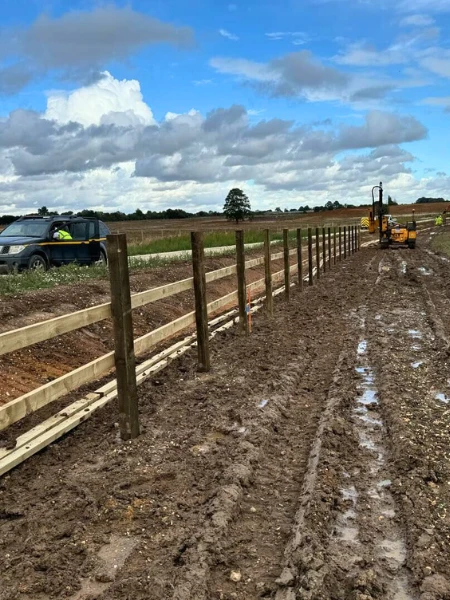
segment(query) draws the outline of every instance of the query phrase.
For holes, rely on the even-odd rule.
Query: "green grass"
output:
[[[6,275],[0,275],[0,296],[10,296],[19,295],[31,291],[54,288],[62,285],[66,285],[94,279],[108,279],[109,275],[107,267],[103,265],[82,266],[75,264],[71,264],[65,266],[52,268],[45,272],[39,271],[23,271],[20,273],[14,273]],[[130,272],[144,269],[160,267],[176,262],[186,260],[190,260],[190,256],[186,255],[178,258],[164,258],[154,257],[148,260],[134,259],[130,266]],[[234,253],[226,250],[217,254],[216,256],[229,256]]]
[[[435,235],[432,239],[430,246],[433,251],[450,257],[450,231],[443,230]]]
[[[0,275],[0,296],[7,296],[16,295],[36,290],[54,288],[62,285],[66,285],[94,279],[107,279],[109,276],[107,267],[103,265],[82,266],[75,264],[65,265],[65,266],[52,268],[45,272],[32,270],[19,273],[14,273],[6,275]],[[136,260],[131,266],[131,271],[147,268],[163,266],[169,262],[169,261],[156,258],[149,261]]]
[[[149,254],[167,252],[189,250],[191,249],[190,234],[157,239],[147,243],[139,244],[133,244],[128,246],[129,255]],[[235,232],[222,232],[218,231],[206,233],[204,237],[204,244],[206,248],[226,246],[231,246],[235,244]],[[264,235],[263,231],[246,231],[244,235],[244,240],[246,244],[257,243],[262,243],[264,239]],[[282,240],[282,232],[275,232],[271,234],[271,240]],[[296,235],[296,230],[290,230],[289,235],[290,239],[294,239]]]
[[[13,296],[36,290],[54,288],[62,285],[66,285],[94,279],[108,279],[108,268],[102,265],[84,266],[72,264],[51,269],[45,272],[39,271],[24,271],[20,273],[14,273],[7,275],[0,275],[0,296]],[[133,256],[175,250],[190,250],[190,236],[181,236],[156,241],[149,245],[128,246],[129,255]],[[171,263],[192,259],[187,255],[175,258],[164,258],[154,257],[148,260],[134,259],[130,266],[131,271],[165,266]],[[233,246],[235,242],[235,234],[219,232],[205,235],[205,247]],[[245,232],[245,243],[251,243],[263,242],[263,232]],[[229,249],[219,252],[214,256],[234,256],[234,246]],[[271,239],[281,241],[282,233],[273,233]],[[292,230],[289,235],[291,243],[295,238],[296,231]]]

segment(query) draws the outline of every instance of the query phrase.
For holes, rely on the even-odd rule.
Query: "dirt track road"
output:
[[[449,349],[450,264],[428,253],[425,235],[416,251],[384,251],[365,249],[325,275],[315,287],[293,292],[289,306],[278,300],[272,322],[260,314],[254,320],[254,334],[245,339],[232,330],[214,340],[211,374],[197,375],[193,357],[187,355],[140,389],[143,436],[131,443],[120,443],[115,425],[117,407],[108,407],[61,441],[0,480],[0,600],[45,600],[52,598],[127,600],[255,600],[261,598],[327,600],[450,600],[450,460],[448,438],[450,424]]]

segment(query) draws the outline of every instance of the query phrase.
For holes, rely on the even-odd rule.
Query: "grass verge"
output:
[[[433,237],[430,244],[431,248],[433,251],[450,257],[450,230],[442,230]]]
[[[128,246],[128,251],[130,256],[166,252],[191,250],[190,234],[177,236],[154,240],[143,244],[132,244]],[[222,232],[218,231],[216,232],[206,233],[204,237],[204,244],[206,248],[220,247],[225,246],[231,246],[235,244],[235,232]],[[264,231],[245,231],[244,236],[244,241],[246,244],[257,243],[262,243],[264,239]],[[271,240],[282,240],[282,232],[275,232],[271,234]],[[296,230],[290,230],[289,233],[290,240],[295,239],[296,235]],[[305,229],[304,236],[307,233]]]
[[[107,267],[103,265],[82,266],[74,264],[52,268],[46,272],[38,271],[24,271],[20,273],[14,273],[6,275],[0,275],[0,297],[5,296],[13,296],[36,290],[54,288],[63,285],[67,285],[94,279],[107,279],[109,275]],[[175,258],[163,258],[153,257],[147,260],[135,258],[130,262],[130,271],[133,272],[139,270],[160,267],[176,262],[191,261],[190,255],[186,255]],[[234,255],[234,249],[220,252],[214,255],[217,257]]]
[[[65,266],[52,268],[45,272],[39,271],[24,271],[20,273],[14,273],[6,275],[0,275],[0,296],[12,296],[41,289],[47,289],[94,279],[108,279],[108,270],[106,266],[102,265],[82,266],[75,264],[65,265]],[[163,266],[171,261],[156,258],[149,261],[136,260],[130,265],[131,271],[148,268]]]

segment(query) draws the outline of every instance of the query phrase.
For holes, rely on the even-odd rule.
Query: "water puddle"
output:
[[[448,404],[450,400],[450,397],[448,396],[444,393],[438,393],[435,395],[435,399],[445,404]]]
[[[367,340],[362,339],[357,346],[357,363],[355,370],[360,379],[357,386],[358,394],[353,412],[353,423],[361,447],[365,453],[365,476],[360,483],[361,489],[357,489],[358,473],[353,473],[346,478],[347,487],[341,490],[342,497],[352,504],[338,519],[337,532],[339,540],[347,543],[358,544],[358,551],[362,557],[366,551],[370,553],[370,549],[358,543],[358,513],[363,512],[361,522],[370,527],[371,545],[380,558],[386,561],[386,575],[389,581],[386,597],[396,600],[413,600],[404,566],[406,559],[406,546],[401,532],[397,526],[395,504],[390,488],[392,483],[386,476],[386,452],[383,441],[383,422],[379,407],[379,399],[374,370],[370,363]],[[407,333],[414,338],[422,338],[422,332],[412,329]],[[418,368],[422,361],[412,364],[413,368]],[[383,528],[379,526],[386,518],[386,524]],[[367,513],[367,504],[370,504],[370,513]]]
[[[408,330],[408,335],[414,339],[422,339],[423,335],[419,330],[411,329]]]
[[[356,488],[352,485],[347,488],[343,488],[340,490],[343,498],[346,501],[351,501],[352,506],[343,513],[339,515],[336,525],[336,532],[338,539],[344,542],[349,542],[353,543],[358,542],[358,528],[355,522],[356,516],[356,507],[358,495]]]
[[[367,349],[367,342],[366,340],[362,340],[358,345],[357,352],[360,356],[365,354]]]
[[[400,265],[400,270],[402,274],[406,274],[407,267],[407,263],[404,261],[402,261]]]
[[[260,407],[258,408],[263,408],[268,404],[268,400],[266,399],[265,399],[261,400],[261,401],[258,406]]]
[[[426,276],[429,276],[433,274],[433,271],[430,269],[426,267],[419,267],[418,270],[420,273]]]
[[[425,361],[418,361],[411,363],[411,367],[414,369],[416,369],[420,367],[423,363]]]
[[[365,389],[362,395],[358,400],[358,403],[365,405],[378,404],[377,391],[374,389],[367,388],[369,389]]]

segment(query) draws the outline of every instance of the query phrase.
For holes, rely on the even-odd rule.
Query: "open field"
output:
[[[450,275],[448,259],[434,253],[449,249],[450,229],[434,228],[420,233],[416,250],[381,251],[370,246],[331,267],[312,287],[292,288],[290,303],[277,296],[272,319],[261,310],[253,317],[253,333],[245,337],[235,327],[217,335],[211,343],[212,371],[197,373],[195,351],[189,351],[139,387],[142,436],[124,443],[117,435],[118,408],[115,402],[100,410],[78,428],[0,479],[0,600],[234,600],[450,600],[450,456],[448,448],[450,392],[448,370],[450,339]],[[112,324],[108,320],[1,357],[0,395],[3,402],[112,348]],[[59,287],[56,302],[54,292],[41,290],[0,301],[0,328],[4,331],[109,300],[108,280],[91,281]],[[136,336],[192,309],[191,290],[133,311]],[[185,278],[192,271],[189,262],[133,272],[130,283],[134,292]],[[6,444],[27,425],[51,414],[45,408],[0,434]],[[235,289],[234,276],[208,284],[208,301]],[[233,257],[207,258],[208,271],[232,264]],[[257,267],[247,272],[247,283],[264,276],[263,268]],[[82,395],[79,391],[60,401],[61,407]]]
[[[213,233],[220,232],[232,235],[236,227],[234,223],[228,221],[223,217],[204,217],[172,220],[155,220],[112,222],[107,224],[112,232],[118,232],[127,233],[131,244],[136,244],[186,235],[189,231],[198,230]],[[361,217],[367,216],[367,208],[349,208],[317,213],[300,214],[296,213],[283,213],[259,216],[239,224],[239,227],[250,233],[265,228],[269,228],[275,233],[280,233],[285,228],[330,227],[352,224],[359,224]],[[424,204],[402,205],[391,207],[391,213],[401,221],[411,220],[413,208],[418,219],[438,215],[449,205],[442,203],[433,204]],[[161,249],[156,251],[169,251],[165,245],[166,241],[162,243]],[[174,244],[177,242],[168,242]]]

